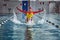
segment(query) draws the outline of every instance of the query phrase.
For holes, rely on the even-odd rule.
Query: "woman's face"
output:
[[[32,11],[32,9],[29,9],[29,11]]]

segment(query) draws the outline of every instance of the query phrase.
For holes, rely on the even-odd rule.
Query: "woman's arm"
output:
[[[32,13],[34,13],[35,14],[43,11],[44,10],[39,10]]]
[[[19,10],[21,12],[26,13],[26,11],[22,10],[17,7],[16,6],[17,10]]]

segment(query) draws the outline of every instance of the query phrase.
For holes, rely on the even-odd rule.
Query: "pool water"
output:
[[[29,34],[31,37],[29,40],[60,40],[60,29],[55,26],[55,24],[58,24],[59,23],[60,24],[60,21],[56,21],[56,23],[55,23],[55,21],[52,21],[57,19],[58,20],[59,19],[59,17],[55,17],[53,16],[54,14],[49,14],[54,17],[53,18],[51,18],[51,20],[50,19],[47,19],[48,21],[54,22],[54,25],[51,24],[50,22],[48,22],[45,20],[45,23],[42,24],[36,24],[36,25],[34,25],[32,27],[27,25],[23,25],[23,24],[15,24],[15,23],[13,23],[10,19],[11,19],[10,17],[12,16],[2,16],[0,17],[1,20],[0,20],[0,40],[25,40],[25,39],[28,40],[28,39],[26,38],[27,36],[26,36],[27,32],[26,32],[27,27],[29,28],[28,30],[30,31],[29,33],[31,33]],[[23,22],[23,20],[20,17],[18,17],[20,21]],[[57,16],[57,14],[54,15]],[[19,16],[19,15],[17,14]],[[53,19],[53,18],[55,18]],[[4,21],[6,21],[4,22]],[[49,17],[50,18],[50,17]],[[39,20],[39,19],[38,20]],[[59,26],[59,25],[58,26]],[[30,27],[31,27],[31,28]]]

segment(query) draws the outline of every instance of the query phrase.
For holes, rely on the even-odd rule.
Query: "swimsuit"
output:
[[[27,12],[26,18],[27,17],[29,19],[31,19],[33,16],[33,12],[29,13]]]

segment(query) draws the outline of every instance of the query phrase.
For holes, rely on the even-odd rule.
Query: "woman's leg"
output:
[[[32,22],[32,18],[31,16],[31,20]]]
[[[28,23],[28,18],[26,19],[27,21]]]
[[[26,18],[26,24],[28,22],[28,18]]]

